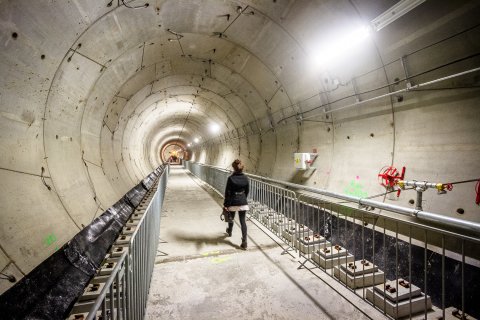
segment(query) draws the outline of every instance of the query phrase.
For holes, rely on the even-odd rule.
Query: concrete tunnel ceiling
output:
[[[427,1],[382,30],[374,32],[360,45],[347,52],[339,64],[328,64],[316,70],[310,61],[313,53],[326,50],[319,44],[335,42],[335,38],[364,26],[399,1],[266,1],[173,1],[98,1],[7,1],[0,2],[1,40],[1,127],[0,136],[2,192],[0,247],[0,268],[19,276],[28,272],[116,201],[135,184],[161,163],[160,153],[163,147],[174,141],[186,146],[193,160],[227,168],[234,158],[242,158],[250,172],[345,193],[374,195],[385,191],[376,180],[378,170],[385,165],[405,166],[412,179],[459,180],[472,177],[472,172],[479,172],[479,114],[474,110],[479,101],[478,72],[434,85],[431,90],[404,93],[373,100],[358,107],[335,111],[358,101],[363,101],[404,88],[406,73],[417,75],[412,85],[479,67],[478,1]],[[450,202],[436,201],[436,195],[424,194],[425,209],[455,216],[459,204],[464,207],[466,220],[480,221],[478,209],[471,199],[470,186],[459,185]],[[298,172],[293,169],[293,152],[319,153],[316,172]],[[393,202],[410,207],[409,195]],[[451,163],[462,163],[463,167],[450,168]],[[210,129],[213,124],[219,125],[216,132]]]

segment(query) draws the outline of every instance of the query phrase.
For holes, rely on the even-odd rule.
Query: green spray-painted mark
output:
[[[352,180],[348,186],[344,189],[344,193],[348,195],[354,196],[362,198],[369,196],[367,192],[363,190],[363,185],[362,185],[359,183]]]
[[[49,247],[50,246],[57,241],[57,239],[54,233],[50,233],[52,234],[48,234],[43,240],[43,243],[45,247]]]
[[[224,263],[225,262],[231,259],[230,258],[229,256],[225,256],[223,257],[219,257],[211,259],[212,262],[216,264]]]
[[[206,257],[212,255],[216,255],[220,254],[220,251],[209,251],[211,252],[207,252],[200,254]]]

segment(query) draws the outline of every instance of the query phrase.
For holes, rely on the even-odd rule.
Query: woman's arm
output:
[[[224,207],[228,207],[230,202],[231,192],[231,181],[230,176],[227,180],[227,182],[225,192],[224,203]]]

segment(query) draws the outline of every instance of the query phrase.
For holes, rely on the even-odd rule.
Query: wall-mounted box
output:
[[[294,159],[295,169],[304,170],[305,170],[308,168],[308,164],[310,161],[310,153],[294,153]]]
[[[315,169],[317,169],[311,166],[315,159],[316,159],[317,155],[316,153],[294,153],[294,162],[295,168],[299,170]]]

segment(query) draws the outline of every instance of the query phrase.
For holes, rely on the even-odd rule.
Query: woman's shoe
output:
[[[242,242],[240,246],[243,250],[246,250],[247,248],[247,241],[242,239]]]
[[[232,230],[229,230],[228,226],[226,229],[226,234],[227,232],[229,238],[230,237],[232,236]]]

